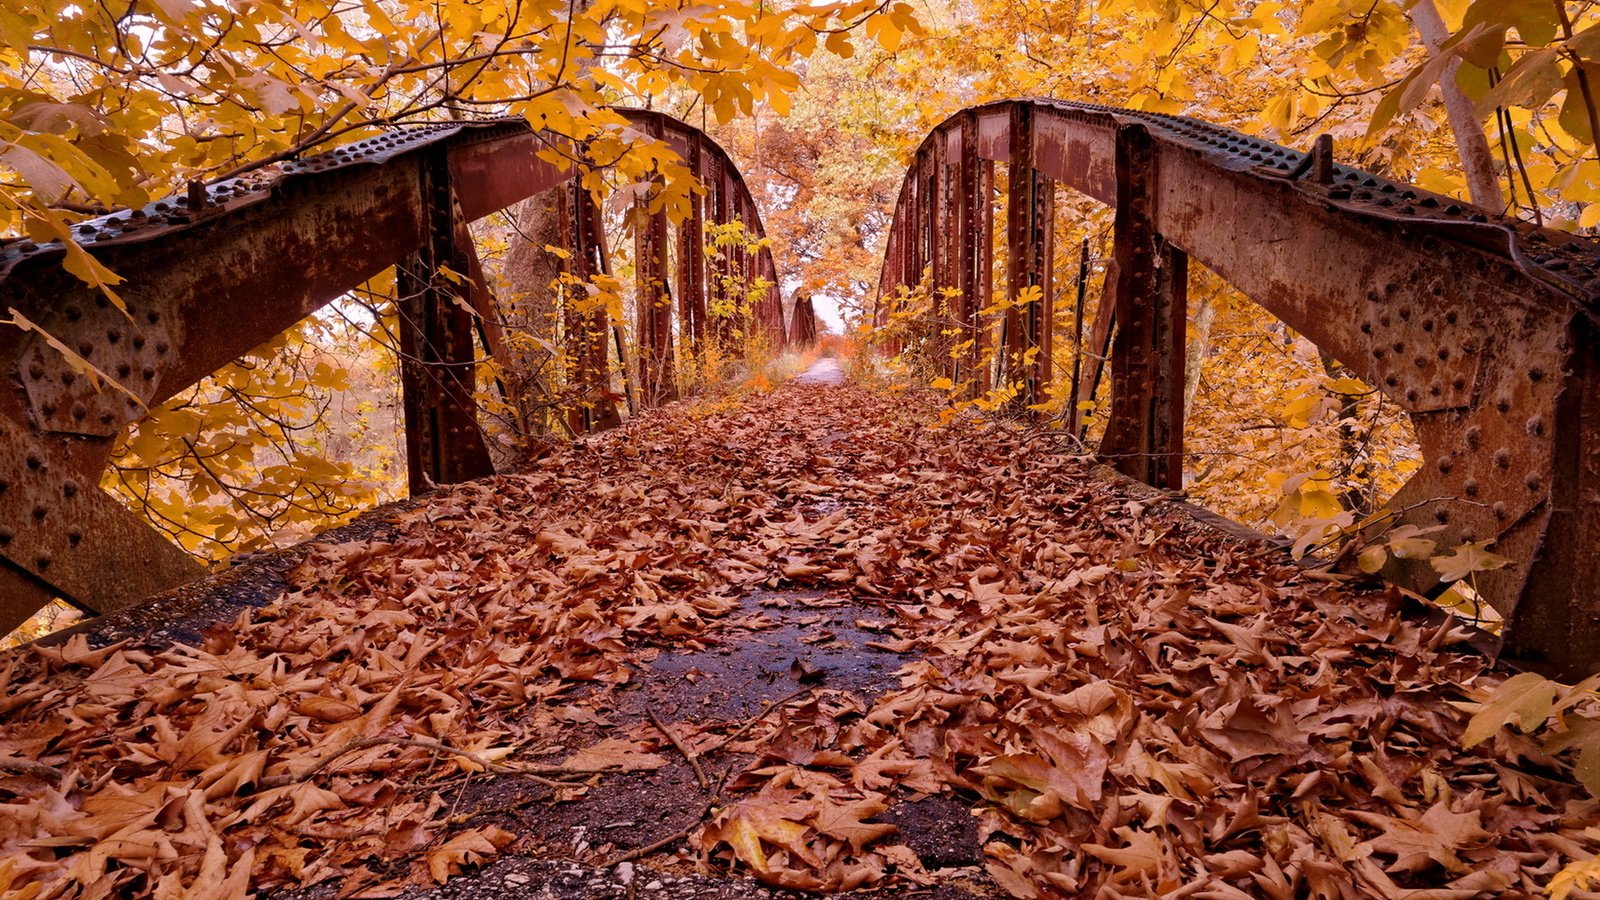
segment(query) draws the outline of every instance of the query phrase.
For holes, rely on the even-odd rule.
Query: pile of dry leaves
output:
[[[464,780],[510,779],[539,788],[539,803],[562,804],[620,773],[691,761],[704,801],[697,825],[637,854],[645,865],[681,865],[685,841],[701,867],[747,871],[774,885],[819,890],[935,880],[879,814],[904,799],[939,793],[967,800],[979,815],[989,878],[1012,895],[1445,898],[1533,894],[1566,862],[1595,852],[1600,809],[1572,779],[1569,765],[1509,731],[1470,751],[1459,749],[1466,713],[1450,705],[1501,678],[1455,647],[1461,634],[1400,616],[1395,598],[1308,577],[1282,560],[1147,503],[1006,427],[970,420],[931,430],[932,413],[907,397],[848,387],[786,387],[736,403],[680,405],[547,459],[534,472],[446,489],[404,514],[392,538],[320,545],[293,574],[296,590],[209,633],[201,646],[93,646],[82,638],[0,656],[0,893],[22,897],[232,897],[335,880],[344,894],[374,896],[441,880],[518,845],[519,834],[454,810]],[[664,648],[715,646],[752,590],[788,586],[817,589],[876,605],[880,646],[909,656],[896,689],[876,695],[819,684],[736,722],[709,715],[586,732]],[[589,863],[615,862],[614,847],[589,847]]]

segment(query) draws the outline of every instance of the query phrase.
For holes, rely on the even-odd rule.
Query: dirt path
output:
[[[0,655],[0,893],[35,880],[66,896],[91,893],[286,896],[755,897],[857,889],[883,896],[1396,896],[1417,887],[1441,897],[1532,895],[1564,861],[1594,850],[1595,807],[1558,767],[1508,738],[1460,751],[1462,685],[1496,680],[1451,632],[1405,616],[1394,596],[1311,580],[1275,552],[1247,544],[1012,430],[970,420],[930,430],[933,412],[914,397],[839,384],[822,368],[771,393],[682,403],[544,460],[535,471],[452,488],[310,549],[270,592],[237,591],[249,609],[233,627],[197,628],[179,601],[160,608],[161,629],[111,623],[59,645]]]

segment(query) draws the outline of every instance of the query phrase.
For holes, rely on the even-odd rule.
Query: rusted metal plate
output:
[[[997,105],[992,107],[982,107],[977,111],[978,133],[978,152],[982,158],[997,162],[1007,162],[1010,158],[1011,147],[1010,140],[1010,109],[1004,105]],[[939,126],[943,129],[952,122]]]
[[[1036,151],[1035,165],[1053,179],[1059,181],[1108,205],[1115,205],[1117,184],[1113,150],[1114,132],[1103,129],[1085,129],[1064,114],[1048,109],[1037,117],[1034,127]]]
[[[16,567],[56,593],[97,611],[109,611],[140,597],[163,590],[203,573],[200,564],[99,488],[96,479],[86,476],[29,434],[27,426],[13,420],[0,420],[0,553]]]

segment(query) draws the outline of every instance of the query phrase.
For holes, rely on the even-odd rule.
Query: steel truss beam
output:
[[[498,315],[471,243],[466,224],[557,186],[575,184],[573,172],[541,158],[541,151],[574,152],[561,137],[533,132],[519,119],[407,127],[262,172],[192,189],[141,208],[91,220],[76,227],[80,243],[125,281],[117,286],[126,312],[61,269],[62,246],[21,240],[0,241],[0,307],[20,314],[121,385],[95,384],[36,332],[0,328],[0,374],[12,387],[0,393],[0,631],[8,630],[56,596],[93,612],[111,611],[200,575],[200,564],[100,489],[116,436],[145,412],[392,266],[398,268],[408,453],[412,490],[491,473],[473,399],[477,332],[492,355],[501,353]],[[725,152],[699,130],[657,112],[619,110],[641,134],[658,134],[683,156],[757,237],[765,234],[748,191]],[[582,378],[590,401],[580,428],[604,427],[617,421],[615,405],[593,399],[597,385],[610,392],[606,345],[618,323],[594,319]],[[607,265],[593,204],[585,196],[571,234],[589,271]],[[704,273],[680,285],[681,333],[700,335],[705,325]],[[786,338],[775,287],[760,301],[758,322],[780,347]],[[699,229],[709,219],[699,207],[680,239],[678,260],[703,261]],[[770,253],[764,248],[741,265],[776,282]]]
[[[1506,618],[1505,649],[1574,672],[1600,669],[1600,291],[1600,243],[1498,216],[1449,198],[1334,162],[1329,141],[1304,154],[1197,120],[1061,101],[1011,100],[965,110],[938,126],[922,145],[902,187],[880,280],[879,321],[898,286],[918,284],[924,271],[915,236],[927,233],[935,214],[924,196],[949,189],[962,219],[992,206],[988,191],[965,174],[975,165],[1009,165],[1008,238],[1012,297],[1052,268],[1039,228],[1041,198],[1057,182],[1118,208],[1113,262],[1101,311],[1096,315],[1076,399],[1093,398],[1101,346],[1111,345],[1112,402],[1102,453],[1125,473],[1162,486],[1181,487],[1184,299],[1188,258],[1205,265],[1397,403],[1413,420],[1426,464],[1388,505],[1395,522],[1437,527],[1440,547],[1488,539],[1516,565],[1476,576],[1479,589]],[[1011,308],[1003,321],[1009,357],[1046,341],[1050,330]],[[1436,589],[1438,576],[1424,560],[1393,560],[1384,575],[1419,592]],[[964,295],[962,310],[985,305],[958,265],[931,272]],[[1010,376],[1028,400],[1039,396],[1051,373],[1021,369]],[[958,227],[957,260],[985,253],[986,235]],[[981,336],[996,323],[972,325]]]

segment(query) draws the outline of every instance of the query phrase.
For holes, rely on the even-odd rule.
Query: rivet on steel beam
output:
[[[1504,520],[1509,517],[1507,508],[1503,502],[1495,502],[1491,508],[1493,514],[1497,520]]]
[[[146,342],[144,336],[135,336],[132,342],[133,347],[136,349],[143,349]]]
[[[1424,368],[1429,362],[1427,358],[1419,355],[1415,357],[1413,361],[1415,366],[1419,368]]]
[[[1388,313],[1384,313],[1379,316],[1379,323],[1386,327],[1390,325],[1392,320]]]
[[[1511,457],[1509,449],[1502,446],[1494,452],[1493,457],[1495,466],[1503,470],[1509,468]]]
[[[70,386],[76,379],[76,374],[70,371],[61,373],[60,380],[64,386]]]
[[[44,376],[45,370],[41,362],[36,360],[30,364],[28,371],[29,375],[32,379],[39,379]]]
[[[1481,428],[1475,425],[1468,428],[1464,435],[1466,446],[1470,449],[1475,449],[1479,446],[1481,439]]]
[[[1450,350],[1446,347],[1440,347],[1436,354],[1439,360],[1448,360],[1450,356]]]
[[[11,529],[8,528],[0,527],[0,546],[5,546],[10,544],[14,538],[14,534]]]
[[[1525,477],[1524,482],[1528,490],[1533,491],[1538,491],[1542,483],[1542,480],[1539,474],[1535,472],[1531,472]]]
[[[1453,467],[1453,460],[1451,456],[1447,455],[1443,455],[1438,459],[1436,464],[1439,470],[1444,473],[1450,472]]]
[[[122,336],[120,331],[112,329],[107,332],[107,339],[109,342],[114,344],[119,342]]]
[[[73,418],[77,420],[82,420],[86,418],[88,414],[88,410],[83,403],[79,402],[73,405],[71,413]]]
[[[1466,381],[1464,377],[1458,376],[1452,381],[1452,387],[1457,391],[1461,391],[1465,389],[1466,385]]]
[[[1544,429],[1544,421],[1542,416],[1536,415],[1528,419],[1526,426],[1527,433],[1533,436],[1542,436]]]
[[[166,354],[169,350],[169,344],[164,341],[158,341],[155,348],[158,354]]]
[[[1414,389],[1408,389],[1405,394],[1407,401],[1414,403],[1419,399],[1419,393]]]
[[[45,402],[41,404],[40,411],[45,417],[53,416],[56,411],[56,404],[49,402]]]
[[[29,453],[26,458],[26,464],[29,469],[37,471],[43,467],[43,460],[37,454]]]
[[[1430,318],[1422,319],[1421,326],[1425,332],[1432,332],[1434,328],[1434,320]]]
[[[1544,370],[1541,367],[1535,366],[1529,369],[1528,375],[1529,379],[1536,382],[1540,381],[1544,378],[1545,374]]]
[[[78,494],[79,486],[75,481],[69,480],[62,483],[62,492],[65,497],[70,499]]]
[[[1441,507],[1434,510],[1434,517],[1437,522],[1441,524],[1447,523],[1449,520],[1449,511]]]
[[[142,377],[146,380],[152,380],[156,373],[154,368],[150,366],[145,366],[141,371]]]
[[[1370,320],[1364,320],[1360,326],[1360,330],[1365,334],[1371,334],[1373,330],[1372,323]]]
[[[82,542],[83,537],[82,533],[77,531],[72,531],[68,533],[69,544],[75,546]]]
[[[48,511],[46,507],[42,505],[37,505],[32,511],[32,517],[37,521],[41,521],[46,518]]]
[[[1477,480],[1472,478],[1467,478],[1463,483],[1463,492],[1469,497],[1474,497],[1478,495],[1479,491],[1479,484]]]
[[[1510,405],[1509,399],[1502,395],[1496,399],[1495,405],[1496,409],[1499,413],[1504,414],[1509,411]]]
[[[66,317],[70,321],[76,321],[81,318],[82,312],[75,306],[66,308],[64,312]]]
[[[9,483],[0,478],[0,493],[2,493],[9,487]]]

